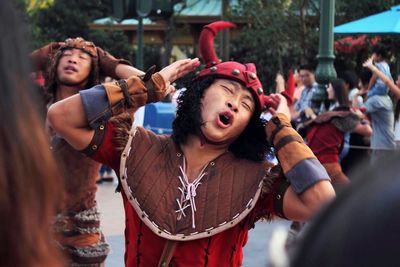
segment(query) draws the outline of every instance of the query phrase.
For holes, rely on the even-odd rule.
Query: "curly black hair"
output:
[[[53,103],[55,100],[56,92],[58,84],[57,73],[57,69],[58,65],[63,53],[66,49],[60,50],[55,53],[48,64],[46,73],[45,74],[45,90],[50,99]],[[89,74],[88,81],[85,87],[90,88],[100,83],[99,70],[97,59],[91,57],[91,70]]]
[[[187,90],[180,95],[177,101],[178,107],[176,117],[172,125],[173,131],[172,137],[175,143],[180,144],[185,144],[189,135],[198,135],[199,133],[202,122],[201,115],[201,99],[203,98],[205,90],[215,81],[215,77],[205,77],[205,78],[193,81],[187,88]],[[248,159],[254,161],[261,161],[265,159],[265,153],[270,146],[267,140],[264,128],[265,121],[261,120],[258,113],[255,111],[248,125],[238,138],[229,146],[229,149],[236,157]]]

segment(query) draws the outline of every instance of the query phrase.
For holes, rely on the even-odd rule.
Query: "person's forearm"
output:
[[[291,184],[290,188],[298,195],[292,197],[304,206],[304,218],[309,217],[309,212],[313,211],[335,195],[332,187],[330,183],[330,179],[325,169],[317,159],[311,150],[304,142],[300,135],[292,128],[288,119],[284,114],[277,114],[267,123],[267,134],[269,142],[275,146],[276,154],[281,164],[283,172]],[[284,201],[285,216],[289,218],[294,217],[301,217],[301,214],[292,214],[290,208],[286,206]]]
[[[375,66],[372,66],[368,68],[379,78],[384,82],[395,96],[398,99],[400,99],[400,89],[393,81],[393,80],[388,77]]]
[[[132,76],[141,76],[145,74],[144,72],[132,66],[124,64],[118,64],[116,67],[115,71],[117,76],[121,79],[126,79]]]
[[[134,110],[148,103],[160,101],[164,96],[166,92],[166,84],[165,82],[159,73],[153,74],[150,73],[142,79],[137,76],[133,76],[126,80],[121,80],[96,86],[90,89],[81,91],[80,93],[83,105],[90,127],[95,128],[100,124],[112,117],[128,110]]]

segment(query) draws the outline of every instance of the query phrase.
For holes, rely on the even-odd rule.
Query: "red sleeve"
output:
[[[115,170],[118,171],[120,163],[120,159],[121,151],[117,151],[113,142],[114,130],[114,126],[111,122],[107,122],[106,129],[106,131],[103,142],[101,143],[99,148],[97,152],[91,156],[92,159],[103,164],[107,165],[111,167]]]
[[[264,182],[261,195],[255,206],[250,220],[251,224],[256,224],[254,223],[261,219],[271,220],[277,216],[285,219],[283,212],[283,198],[286,191],[290,184],[287,181],[287,180],[283,174],[281,167],[278,165],[273,167]]]

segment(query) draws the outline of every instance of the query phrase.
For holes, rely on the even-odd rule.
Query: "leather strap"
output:
[[[176,247],[178,241],[168,240],[166,240],[166,242],[164,246],[163,251],[158,264],[157,266],[160,267],[165,267],[169,266],[171,260]]]
[[[290,185],[290,184],[286,179],[282,179],[277,187],[277,189],[274,195],[274,198],[273,203],[274,209],[277,215],[282,218],[287,219],[283,211],[283,201],[284,195],[287,189]]]
[[[128,108],[128,109],[133,107],[133,104],[128,91],[128,86],[126,80],[122,79],[117,81],[118,84],[121,89],[122,92],[125,100],[125,107]]]
[[[148,96],[147,103],[151,103],[156,101],[155,100],[156,98],[154,85],[151,79],[152,76],[155,72],[156,66],[154,65],[147,70],[145,74],[142,78],[142,80],[145,84],[145,86],[147,89],[147,94]]]
[[[278,117],[273,117],[270,121],[276,125],[276,128],[273,130],[269,139],[270,144],[272,145],[274,144],[274,140],[279,131],[282,130],[283,127],[288,127],[292,125],[287,125],[286,123],[282,124]]]
[[[102,143],[103,143],[106,131],[106,124],[100,124],[95,130],[94,135],[89,145],[84,149],[80,151],[82,153],[86,155],[86,156],[90,156],[94,154],[99,148]]]
[[[300,143],[303,143],[303,139],[299,136],[295,135],[287,135],[280,139],[279,141],[274,147],[276,151],[276,153],[287,144],[291,142],[295,142],[296,141]]]

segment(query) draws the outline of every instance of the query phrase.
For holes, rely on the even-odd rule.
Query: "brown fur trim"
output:
[[[280,165],[274,165],[270,170],[265,176],[263,180],[263,186],[262,184],[261,194],[260,198],[264,197],[268,194],[271,194],[276,189],[276,185],[277,183],[280,179],[284,179],[284,175],[282,169]],[[255,222],[259,220],[264,221],[270,222],[276,218],[280,218],[269,212],[265,214],[264,214],[260,217],[256,218]]]
[[[263,180],[263,183],[261,196],[272,193],[273,189],[274,189],[274,185],[280,177],[283,177],[283,174],[282,169],[280,165],[274,165],[270,170],[265,176]]]
[[[114,131],[113,142],[115,145],[116,150],[120,152],[124,150],[125,147],[129,137],[129,132],[131,128],[133,120],[133,116],[131,114],[127,113],[122,113],[121,115],[115,116],[110,119],[110,121],[114,126]]]

